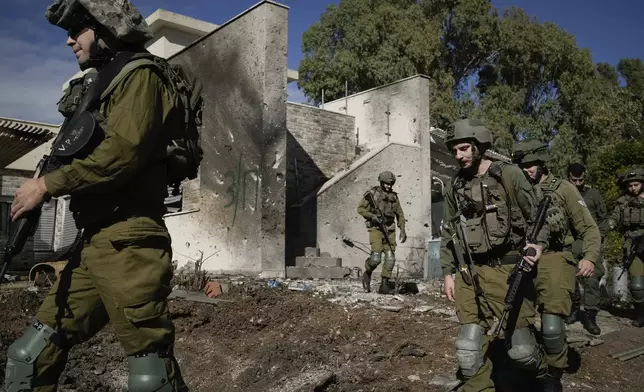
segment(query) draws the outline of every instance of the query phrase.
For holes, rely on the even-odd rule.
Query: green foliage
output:
[[[637,165],[642,166],[644,154],[644,140],[629,142],[620,142],[606,147],[597,154],[597,158],[593,161],[591,168],[591,179],[597,189],[598,188],[604,197],[608,209],[612,210],[614,203],[621,194],[621,191],[616,181],[618,174],[624,173],[632,167]]]
[[[446,129],[457,117],[468,116],[484,119],[496,137],[495,147],[500,153],[509,154],[512,144],[524,138],[534,138],[550,143],[552,159],[550,170],[564,176],[567,165],[575,161],[599,167],[599,147],[609,150],[619,141],[644,140],[644,62],[640,59],[623,59],[615,66],[604,63],[594,64],[589,50],[579,47],[574,36],[552,23],[542,23],[519,8],[510,8],[500,15],[488,0],[341,0],[339,4],[330,6],[317,22],[303,35],[302,48],[305,56],[300,65],[300,86],[310,100],[317,104],[321,102],[323,89],[327,102],[344,96],[346,83],[351,94],[418,74],[430,76],[431,125]],[[603,172],[613,178],[616,167]],[[610,187],[601,185],[609,192],[614,192]]]

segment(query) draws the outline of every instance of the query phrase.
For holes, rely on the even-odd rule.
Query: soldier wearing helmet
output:
[[[379,293],[384,294],[391,293],[389,282],[395,263],[395,251],[396,245],[395,230],[396,220],[400,233],[400,240],[403,244],[407,238],[405,227],[405,216],[398,195],[392,189],[396,179],[394,174],[389,171],[384,171],[378,175],[379,186],[374,186],[365,193],[357,208],[357,213],[364,217],[369,237],[371,252],[370,256],[365,262],[365,270],[362,280],[363,288],[369,293],[371,289],[371,274],[380,264],[384,255]],[[375,206],[371,203],[375,201]]]
[[[623,194],[617,201],[614,209],[609,219],[609,224],[612,229],[617,229],[624,239],[623,248],[624,256],[627,256],[634,238],[644,235],[644,169],[640,167],[634,167],[619,177],[618,182]],[[640,256],[636,256],[628,271],[630,278],[629,288],[636,308],[637,315],[632,325],[640,328],[644,327],[644,259]]]
[[[445,201],[441,249],[441,261],[444,279],[444,290],[449,300],[455,301],[461,330],[456,342],[456,353],[460,369],[459,376],[465,381],[463,391],[492,391],[496,389],[491,378],[492,366],[487,351],[491,339],[487,333],[496,318],[500,320],[508,287],[508,276],[521,259],[521,251],[527,247],[534,248],[535,254],[525,258],[533,263],[539,259],[548,237],[548,226],[544,225],[535,244],[527,244],[525,238],[533,227],[538,203],[535,191],[520,169],[515,166],[487,158],[485,154],[492,144],[492,135],[482,121],[471,119],[455,121],[445,141],[461,167],[444,191]],[[517,309],[511,325],[505,320],[508,355],[516,367],[530,371],[536,377],[545,374],[543,355],[532,331],[532,318],[536,313],[533,302],[526,297]]]
[[[127,357],[129,371],[128,390],[134,392],[186,390],[174,354],[175,330],[169,312],[167,298],[171,290],[171,239],[163,220],[167,190],[166,140],[158,135],[168,135],[183,124],[184,112],[178,104],[178,94],[153,66],[135,67],[128,62],[135,55],[146,55],[144,44],[153,36],[139,11],[127,0],[57,0],[45,11],[48,22],[67,31],[67,44],[73,52],[84,75],[71,81],[58,108],[66,117],[59,135],[89,135],[86,139],[59,137],[54,143],[55,167],[37,179],[29,179],[17,190],[11,211],[12,220],[17,221],[50,197],[71,196],[71,208],[77,228],[82,229],[65,268],[41,306],[34,321],[8,349],[5,391],[11,392],[36,390],[40,392],[55,391],[72,347],[91,338],[109,322]]]
[[[558,178],[549,173],[547,165],[550,157],[546,144],[536,140],[524,140],[513,145],[513,162],[519,166],[534,185],[539,198],[549,194],[552,198],[552,206],[548,213],[547,219],[550,230],[548,249],[539,260],[535,282],[537,306],[541,314],[541,329],[548,367],[548,372],[544,380],[546,391],[562,391],[561,377],[568,364],[567,360],[568,348],[566,341],[565,318],[570,315],[572,303],[571,296],[575,290],[576,276],[589,277],[594,273],[596,263],[600,262],[601,237],[599,229],[584,200],[575,186],[567,180]],[[572,246],[576,238],[580,239],[583,245],[580,252],[581,260],[577,263],[572,253]]]

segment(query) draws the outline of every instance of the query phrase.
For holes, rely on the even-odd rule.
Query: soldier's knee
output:
[[[535,338],[532,332],[529,328],[521,328],[514,331],[511,338],[511,347],[508,351],[508,355],[517,367],[528,370],[537,370],[541,364],[542,358],[542,353],[538,346]]]
[[[372,252],[367,262],[369,269],[373,270],[374,269],[381,263],[381,252],[374,252],[376,251]]]
[[[456,353],[462,374],[466,377],[473,377],[484,364],[484,358],[482,350],[485,337],[484,336],[484,328],[476,324],[466,324],[461,326],[459,336],[455,342],[456,348]]]
[[[129,370],[128,383],[128,391],[133,392],[172,392],[173,388],[168,376],[164,359],[160,357],[158,353],[149,353],[147,354],[133,355],[127,357]]]
[[[19,339],[9,346],[7,353],[5,388],[7,392],[14,392],[26,390],[31,390],[31,382],[34,376],[36,359],[40,356],[50,342],[55,340],[56,334],[54,329],[36,320],[25,332]]]
[[[543,344],[547,354],[557,354],[563,351],[565,347],[565,326],[564,319],[558,315],[554,314],[543,314],[541,320]]]
[[[633,298],[634,302],[639,303],[644,303],[644,276],[636,276],[631,279],[630,286],[631,295]]]
[[[396,259],[395,258],[395,254],[392,250],[388,250],[385,255],[385,261],[386,267],[388,270],[392,270],[395,264]]]

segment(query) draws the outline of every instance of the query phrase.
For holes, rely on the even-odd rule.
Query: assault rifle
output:
[[[523,298],[519,293],[525,280],[532,271],[532,267],[522,258],[525,256],[534,256],[536,253],[532,247],[521,251],[521,257],[519,263],[516,264],[508,280],[509,286],[505,299],[505,307],[500,320],[493,334],[498,335],[509,312],[513,310],[515,306],[521,306]],[[536,243],[537,237],[547,218],[547,213],[551,200],[551,196],[545,196],[539,204],[537,211],[536,221],[532,231],[526,238],[526,242],[530,244]]]
[[[379,209],[371,191],[366,193],[365,197],[375,211],[378,218],[378,228],[382,233],[384,237],[386,242],[390,247],[391,250],[392,244],[388,235],[388,230],[385,223],[385,217],[381,210]]]
[[[624,259],[622,269],[622,271],[617,279],[620,280],[625,271],[629,271],[630,267],[634,261],[635,257],[644,258],[644,234],[633,239],[628,253]]]
[[[8,241],[4,248],[3,265],[0,271],[0,284],[1,284],[14,256],[21,252],[28,238],[33,235],[39,221],[42,204],[41,205],[25,214],[24,218],[19,221],[17,229],[13,236]],[[33,178],[35,179],[40,177],[45,167],[47,167],[50,157],[45,155],[40,161],[38,165]]]

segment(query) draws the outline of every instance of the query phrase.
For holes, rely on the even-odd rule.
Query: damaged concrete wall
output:
[[[288,102],[287,107],[287,200],[286,223],[287,227],[286,238],[286,265],[294,265],[295,257],[303,255],[305,246],[316,246],[315,231],[304,233],[300,230],[301,217],[299,204],[304,197],[314,192],[328,180],[349,165],[355,157],[354,117],[305,105],[297,104]]]
[[[312,159],[323,173],[329,178],[345,168],[355,160],[355,117],[310,106],[288,102],[287,107],[287,126],[289,131]]]
[[[429,119],[429,79],[423,75],[418,75],[362,92],[324,104],[323,109],[354,116],[356,120],[355,125],[356,143],[362,150],[368,150],[388,142],[394,142],[406,144],[420,144],[420,129],[417,123]],[[425,129],[429,129],[429,123]]]
[[[204,259],[203,268],[212,272],[243,273],[261,273],[265,276],[284,276],[285,244],[284,240],[285,222],[287,35],[288,9],[276,3],[262,2],[220,27],[177,54],[169,61],[182,64],[195,71],[204,84],[205,109],[203,115],[202,144],[204,156],[200,170],[198,211],[165,217],[172,237],[174,256],[181,266],[186,261]]]
[[[424,201],[431,197],[422,193],[424,175],[422,162],[423,154],[421,147],[392,143],[367,155],[355,163],[347,174],[325,185],[314,199],[309,200],[304,207],[302,230],[315,230],[320,249],[329,253],[334,257],[341,257],[343,266],[364,268],[364,262],[370,249],[369,241],[363,218],[355,211],[365,191],[378,184],[377,177],[382,170],[390,170],[398,177],[394,189],[398,193],[405,216],[408,239],[406,243],[398,245],[396,256],[401,268],[400,273],[422,273],[423,261],[426,254],[426,242],[429,236],[431,218],[428,203]],[[313,222],[316,226],[311,228],[309,222]],[[395,234],[397,242],[399,232]]]

